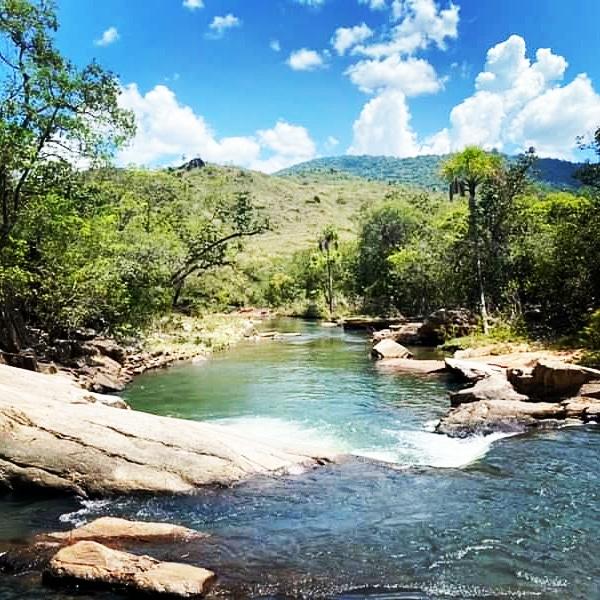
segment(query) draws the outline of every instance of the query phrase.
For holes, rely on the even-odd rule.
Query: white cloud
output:
[[[281,45],[279,41],[274,39],[273,41],[272,39],[269,45],[271,49],[275,52],[280,52],[281,50]]]
[[[213,31],[215,36],[222,36],[227,30],[241,26],[241,20],[237,17],[230,13],[224,16],[215,16],[209,27]]]
[[[387,5],[386,0],[358,0],[360,5],[361,4],[368,5],[371,10],[382,10],[387,8]]]
[[[448,151],[460,149],[468,144],[477,144],[487,148],[495,148],[509,152],[519,151],[534,146],[540,155],[562,158],[573,158],[576,147],[576,137],[588,132],[600,123],[600,97],[594,90],[591,82],[585,74],[580,74],[569,84],[561,86],[568,63],[564,57],[555,54],[548,48],[538,49],[532,62],[527,56],[525,39],[513,34],[506,40],[494,46],[488,51],[484,70],[476,76],[474,94],[452,109],[450,116],[450,127],[437,134],[436,141],[445,140]]]
[[[332,136],[328,136],[324,144],[324,146],[325,150],[329,152],[333,151],[336,147],[338,147],[340,143],[338,139],[336,137]]]
[[[403,92],[395,90],[387,90],[371,100],[365,105],[358,119],[353,124],[353,142],[348,151],[349,154],[358,154],[389,155],[401,157],[413,156],[419,153],[420,149],[417,142],[417,137],[410,125],[411,116]]]
[[[440,49],[445,49],[447,39],[454,39],[458,36],[459,7],[451,3],[444,9],[440,8],[434,0],[395,0],[392,4],[393,16],[400,23],[393,27],[387,38],[380,42],[365,46],[357,46],[354,52],[375,58],[380,58],[397,54],[412,54],[419,50],[423,50],[434,44]]]
[[[397,55],[393,55],[383,60],[369,60],[361,61],[352,66],[346,71],[352,82],[365,92],[370,93],[380,90],[391,88],[401,91],[407,96],[414,96],[427,93],[434,93],[440,90],[442,85],[432,65],[423,59],[409,58],[404,60]]]
[[[105,30],[100,38],[95,40],[94,43],[97,46],[105,47],[119,40],[120,36],[118,31],[116,27],[112,26]]]
[[[183,0],[182,6],[186,8],[193,11],[194,10],[204,8],[204,5],[203,0]]]
[[[323,59],[317,51],[304,48],[293,52],[289,56],[287,63],[293,70],[300,71],[311,71],[319,68],[324,65]]]
[[[347,50],[371,37],[373,35],[373,31],[363,22],[362,24],[350,28],[341,27],[337,29],[331,41],[332,46],[334,47],[339,56],[343,56]]]
[[[153,166],[176,165],[197,155],[208,161],[223,164],[233,164],[267,172],[271,172],[314,157],[316,153],[315,145],[306,128],[279,120],[273,128],[258,131],[250,136],[218,137],[211,129],[203,117],[194,113],[191,107],[180,104],[173,91],[163,85],[158,85],[143,95],[135,83],[122,88],[119,105],[134,112],[137,125],[136,135],[129,145],[119,153],[118,160],[120,164],[132,164]]]

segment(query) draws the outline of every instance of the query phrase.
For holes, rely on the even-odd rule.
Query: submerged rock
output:
[[[373,357],[379,359],[393,359],[397,358],[404,359],[412,357],[412,353],[405,347],[390,339],[383,339],[373,347],[372,352]]]
[[[48,533],[38,537],[37,542],[54,542],[71,544],[80,541],[93,541],[108,545],[115,544],[162,543],[167,542],[171,543],[182,542],[207,537],[207,535],[181,526],[165,523],[130,521],[125,519],[110,517],[103,517],[95,520],[90,523],[68,531]]]
[[[378,369],[388,372],[408,373],[428,375],[445,372],[445,365],[443,361],[435,360],[428,360],[404,359],[389,359],[378,361],[376,365]]]
[[[80,541],[73,545],[65,547],[55,554],[44,574],[47,581],[55,583],[76,583],[102,587],[116,587],[128,592],[186,598],[201,597],[209,591],[217,578],[213,572],[205,569],[180,563],[162,562],[145,555],[140,556],[108,548],[104,545],[89,541]]]

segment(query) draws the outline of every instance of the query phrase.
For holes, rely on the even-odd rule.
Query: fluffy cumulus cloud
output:
[[[419,50],[423,50],[432,45],[445,50],[447,40],[456,38],[458,34],[459,12],[459,6],[450,3],[446,8],[442,8],[435,0],[395,0],[392,4],[393,18],[398,22],[383,39],[373,44],[355,47],[355,52],[363,54],[373,58],[380,58],[397,54],[412,54]]]
[[[414,58],[402,59],[396,54],[381,61],[375,60],[368,60],[360,61],[348,68],[347,73],[353,83],[366,93],[371,93],[391,88],[401,91],[408,96],[414,96],[427,93],[435,93],[441,89],[442,84],[431,64],[425,60]]]
[[[310,49],[302,48],[291,53],[287,61],[287,63],[291,69],[298,71],[312,71],[324,66],[324,61],[319,52]]]
[[[241,26],[241,20],[237,17],[230,13],[224,16],[215,16],[209,26],[210,29],[214,35],[219,37],[223,35],[228,29],[236,28]]]
[[[233,164],[267,172],[272,172],[296,163],[313,158],[316,153],[316,146],[305,128],[279,120],[273,128],[257,131],[253,136],[218,137],[202,116],[196,114],[191,107],[180,104],[173,91],[163,85],[158,85],[143,95],[135,83],[122,88],[119,105],[133,111],[136,119],[137,131],[134,138],[118,157],[120,163],[152,166],[177,164],[194,157],[199,156],[208,161],[223,164]]]
[[[391,8],[394,25],[391,29],[373,40],[369,35],[369,43],[359,40],[346,45],[343,51],[349,51],[351,56],[362,57],[346,69],[346,75],[362,92],[377,95],[367,102],[354,124],[354,138],[349,153],[360,153],[393,154],[399,156],[408,156],[419,152],[416,135],[410,125],[410,112],[406,99],[424,94],[433,94],[443,89],[443,81],[438,75],[432,64],[416,54],[432,46],[445,49],[448,40],[456,38],[458,33],[459,7],[451,3],[443,6],[432,0],[394,0],[389,4],[385,2],[373,4],[364,0],[373,8]]]
[[[193,11],[199,9],[204,8],[204,5],[203,0],[183,0],[183,7]]]
[[[373,31],[364,23],[353,27],[341,27],[336,30],[332,39],[331,43],[338,55],[343,56],[347,50],[368,39],[373,35]]]
[[[600,120],[600,97],[594,90],[590,79],[582,73],[569,83],[561,85],[568,64],[564,57],[555,54],[549,49],[538,49],[533,60],[528,59],[525,41],[521,36],[513,35],[488,50],[484,70],[476,76],[474,93],[452,109],[450,116],[450,126],[434,136],[439,150],[454,151],[470,144],[512,152],[534,146],[540,155],[570,159],[576,147],[576,137],[592,130]]]
[[[411,118],[404,93],[397,90],[386,90],[368,102],[364,107],[359,117],[355,122],[353,128],[353,142],[348,151],[349,154],[357,154],[388,155],[400,157],[406,157],[413,156],[419,153],[419,147],[417,143],[417,137],[410,125]]]
[[[110,45],[119,40],[120,35],[116,27],[112,26],[103,32],[102,36],[94,41],[94,44],[97,46],[104,47]]]

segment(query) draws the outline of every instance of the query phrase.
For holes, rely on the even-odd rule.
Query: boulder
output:
[[[503,374],[504,370],[500,367],[481,362],[470,360],[464,360],[445,358],[445,364],[448,371],[463,381],[476,382],[491,376]]]
[[[95,542],[81,541],[73,545],[65,547],[55,554],[45,572],[45,579],[54,583],[75,583],[104,588],[118,588],[129,593],[138,593],[168,596],[172,598],[194,598],[203,596],[209,591],[216,579],[215,574],[208,570],[193,566],[179,563],[162,562],[145,555],[140,556],[108,548]]]
[[[565,407],[567,418],[578,418],[585,422],[598,420],[597,419],[600,412],[600,400],[593,398],[580,396],[568,399],[561,402],[561,405]]]
[[[266,444],[255,438],[240,435],[221,425],[158,416],[132,410],[117,410],[102,403],[103,396],[85,391],[61,375],[43,375],[0,365],[0,489],[39,488],[86,495],[141,493],[192,493],[203,485],[232,483],[255,474],[284,471],[299,464],[314,465],[326,462],[332,457],[326,450],[299,448],[282,441],[277,444]]]
[[[548,398],[557,399],[571,397],[579,394],[581,387],[585,384],[600,378],[600,371],[572,364],[542,358],[533,368],[528,384],[530,388],[530,395],[543,399]]]
[[[596,399],[600,399],[600,381],[594,381],[584,384],[580,389],[579,394],[584,397],[588,397]]]
[[[424,344],[436,345],[441,343],[449,337],[460,337],[468,335],[476,329],[477,325],[476,319],[471,312],[465,309],[458,309],[454,310],[440,309],[429,315],[424,321],[418,331],[419,336]]]
[[[398,358],[403,359],[411,358],[412,354],[408,349],[390,339],[383,339],[373,347],[372,352],[373,357],[377,359],[394,359]]]
[[[420,344],[421,342],[418,331],[422,323],[408,323],[406,324],[391,325],[389,328],[380,330],[373,333],[372,340],[374,344],[384,339],[390,339],[401,344],[416,345]]]
[[[204,538],[205,534],[183,527],[166,523],[131,521],[125,519],[110,517],[103,517],[95,520],[90,523],[68,531],[44,534],[38,537],[37,542],[57,542],[61,544],[71,544],[81,541],[94,541],[111,547],[115,544],[122,545],[185,542],[193,539]]]
[[[446,416],[441,419],[436,428],[436,432],[453,437],[465,437],[473,435],[487,435],[495,432],[516,433],[525,432],[528,428],[554,424],[558,421],[562,421],[567,417],[565,407],[558,403],[536,402],[538,403],[506,400],[483,400],[478,402],[463,404],[451,410]]]
[[[526,402],[530,399],[526,396],[517,392],[503,374],[495,374],[480,380],[472,387],[455,392],[450,394],[451,404],[454,407],[468,403],[491,400],[498,401],[507,401]]]
[[[86,343],[86,348],[92,353],[98,353],[111,359],[122,365],[126,362],[128,353],[127,350],[117,343],[114,339],[108,338],[96,338]]]

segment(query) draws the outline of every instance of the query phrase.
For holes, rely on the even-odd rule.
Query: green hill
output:
[[[335,225],[342,238],[348,239],[356,232],[359,211],[385,199],[392,192],[397,194],[412,193],[407,187],[352,176],[344,173],[312,172],[299,177],[283,177],[265,174],[234,167],[224,167],[210,164],[203,167],[180,171],[197,197],[218,193],[233,193],[245,190],[252,195],[255,205],[268,217],[273,230],[253,240],[252,247],[256,253],[266,252],[273,255],[287,255],[313,244],[319,233],[328,225]]]
[[[381,156],[347,156],[342,156],[316,159],[293,166],[277,173],[278,176],[288,177],[295,176],[301,177],[318,174],[325,175],[345,174],[373,181],[392,182],[441,191],[446,189],[446,185],[439,176],[440,166],[447,156],[431,155],[408,158],[400,158]],[[536,177],[543,184],[563,189],[570,189],[578,187],[578,183],[572,176],[580,164],[554,159],[543,158],[538,160],[536,167]]]

